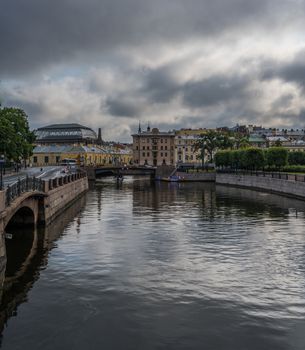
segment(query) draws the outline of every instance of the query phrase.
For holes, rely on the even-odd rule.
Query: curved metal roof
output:
[[[36,138],[36,142],[67,142],[87,140],[96,140],[97,136],[95,132],[90,128],[76,123],[70,124],[55,124],[39,128],[35,132]]]

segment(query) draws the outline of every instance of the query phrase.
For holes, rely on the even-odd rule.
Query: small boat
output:
[[[172,175],[174,176],[164,177],[160,179],[161,181],[172,182],[180,182],[185,180],[180,176],[178,176]]]

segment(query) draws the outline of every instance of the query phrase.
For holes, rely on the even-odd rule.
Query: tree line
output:
[[[29,129],[28,117],[22,109],[9,107],[1,108],[0,104],[0,156],[5,158],[6,163],[14,162],[15,163],[22,163],[20,162],[29,158],[32,154],[35,137],[34,133]]]
[[[267,169],[272,170],[285,170],[285,167],[290,166],[290,171],[294,165],[297,171],[297,166],[305,166],[305,153],[300,151],[294,152],[288,152],[288,150],[282,147],[271,147],[266,149],[256,148],[248,148],[236,150],[219,150],[215,156],[215,165],[218,167],[236,169],[259,170]]]

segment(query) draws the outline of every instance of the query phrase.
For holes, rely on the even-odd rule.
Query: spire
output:
[[[139,133],[140,135],[141,131],[141,125],[139,120],[138,134]]]
[[[150,123],[148,121],[147,132],[150,132]]]

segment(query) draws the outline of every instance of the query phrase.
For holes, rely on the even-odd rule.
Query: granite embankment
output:
[[[264,176],[261,174],[257,175],[254,173],[253,175],[245,174],[238,174],[220,173],[216,173],[216,184],[226,185],[245,188],[268,192],[275,193],[295,198],[305,199],[305,175],[283,174],[267,174]]]

